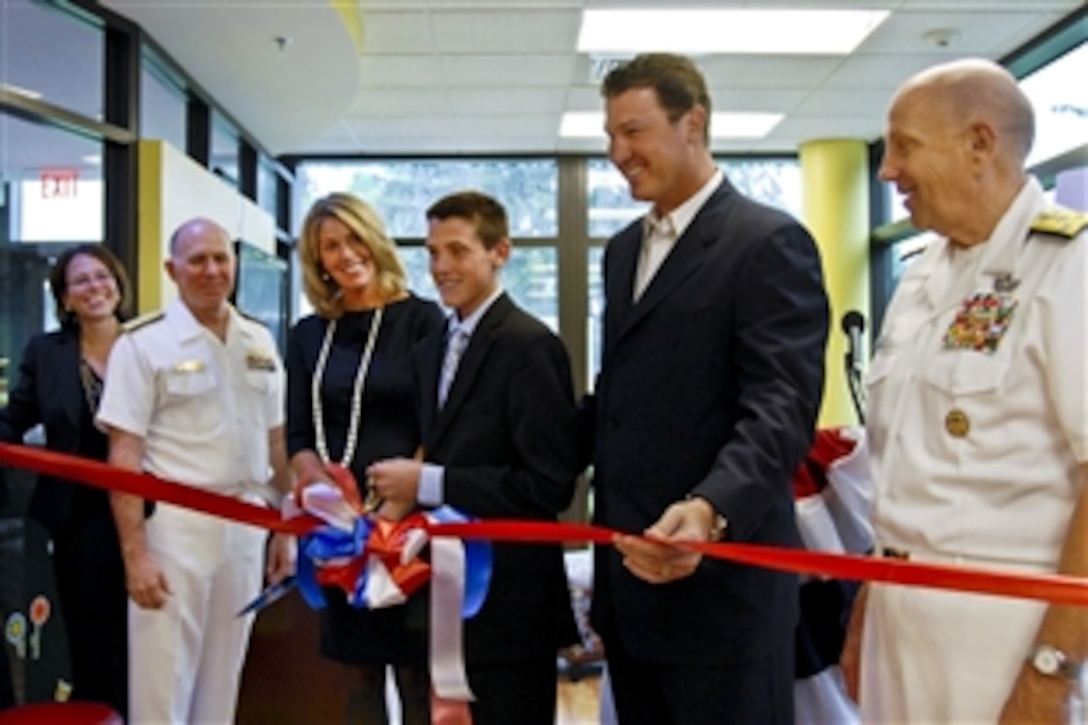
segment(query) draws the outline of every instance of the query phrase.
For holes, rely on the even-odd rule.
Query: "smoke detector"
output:
[[[953,28],[936,28],[926,32],[921,36],[925,42],[932,47],[942,49],[947,48],[955,44],[963,34],[959,29]]]

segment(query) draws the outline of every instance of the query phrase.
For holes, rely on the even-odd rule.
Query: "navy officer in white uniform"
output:
[[[235,281],[236,261],[229,234],[213,221],[196,217],[180,226],[171,238],[166,268],[180,295],[161,312],[131,322],[112,350],[97,422],[109,432],[111,464],[255,502],[274,503],[291,488],[283,435],[284,373],[273,339],[265,326],[240,314],[228,302]],[[234,720],[239,681],[253,616],[235,616],[262,589],[266,532],[163,503],[146,519],[143,499],[114,492],[111,500],[121,543],[129,595],[130,716],[133,723],[226,723]],[[293,571],[294,552],[291,538],[273,534],[268,545],[268,579],[279,580]]]
[[[935,67],[908,80],[892,99],[880,176],[903,192],[915,227],[935,232],[924,254],[908,269],[888,309],[869,374],[869,429],[875,492],[873,518],[878,550],[886,556],[1007,571],[1088,576],[1088,294],[1088,215],[1048,205],[1039,182],[1023,170],[1034,136],[1033,106],[1007,71],[988,60],[963,60]],[[904,587],[872,585],[856,610],[849,644],[861,641],[859,669],[853,667],[848,646],[846,664],[859,671],[862,722],[1083,722],[1084,659],[1088,650],[1088,609],[1047,605],[1042,602]]]

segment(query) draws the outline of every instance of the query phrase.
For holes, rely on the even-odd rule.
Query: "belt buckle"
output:
[[[883,557],[897,559],[906,561],[911,559],[910,553],[906,551],[892,547],[884,547],[882,550]]]

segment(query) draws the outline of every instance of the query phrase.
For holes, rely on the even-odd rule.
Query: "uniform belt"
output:
[[[939,563],[964,564],[972,561],[981,563],[981,560],[959,555],[944,554],[926,550],[910,551],[896,547],[884,546],[879,549],[883,557],[907,561],[915,561]]]
[[[1010,569],[1019,571],[1040,572],[1051,571],[1046,565],[1023,562],[1013,562],[960,554],[948,554],[926,550],[909,550],[888,546],[880,546],[876,548],[885,558],[909,561],[979,567]]]

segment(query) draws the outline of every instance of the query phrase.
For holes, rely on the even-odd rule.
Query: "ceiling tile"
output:
[[[913,54],[854,56],[845,61],[839,69],[823,84],[822,89],[848,89],[893,90],[905,80],[914,74],[937,63],[950,60],[949,56],[931,53],[932,54]]]
[[[473,87],[493,85],[550,86],[565,85],[569,82],[574,55],[488,55],[475,54],[471,55],[449,55],[440,57],[444,82],[450,87]]]
[[[463,89],[452,91],[448,94],[449,107],[454,114],[492,115],[506,116],[532,114],[557,115],[563,111],[566,92],[564,87],[558,86],[554,88],[529,89],[514,87],[481,90]]]
[[[559,127],[559,114],[547,115],[536,114],[501,118],[477,117],[468,118],[464,117],[453,119],[454,125],[462,135],[486,138],[502,137],[511,138],[556,135]]]
[[[364,52],[370,54],[390,53],[395,54],[415,53],[427,55],[434,51],[436,43],[429,17],[426,12],[412,11],[393,12],[379,11],[364,11],[362,15],[364,32]]]
[[[441,59],[433,55],[406,54],[394,55],[378,55],[369,53],[363,55],[359,61],[361,88],[430,88],[442,85]]]
[[[876,90],[838,90],[824,89],[813,92],[792,110],[799,116],[814,116],[836,114],[866,115],[881,114],[885,111],[891,99],[892,91],[884,89]]]
[[[800,116],[792,115],[783,120],[765,139],[771,141],[775,139],[814,139],[837,138],[862,139],[868,141],[874,140],[881,135],[883,125],[882,120],[883,115],[882,111],[869,117],[847,116],[832,114],[821,116]]]
[[[815,56],[742,56],[714,55],[698,58],[697,62],[706,77],[708,85],[713,88],[731,87],[736,88],[786,89],[820,85],[843,61],[841,57]]]
[[[1054,14],[1031,12],[978,12],[971,13],[957,12],[897,12],[878,28],[858,49],[858,55],[909,53],[929,54],[942,52],[950,58],[964,55],[999,56],[1024,36],[1025,28],[1033,29],[1047,25],[1061,17]],[[938,47],[924,38],[926,32],[938,29],[954,29],[958,34],[946,48]]]
[[[352,117],[366,116],[371,117],[410,116],[444,116],[450,111],[446,100],[446,95],[441,89],[423,93],[418,90],[366,89],[359,92],[349,112]]]
[[[445,53],[574,53],[581,13],[574,9],[556,10],[526,9],[509,11],[485,10],[437,11],[431,13],[432,30],[437,42],[437,51]]]

